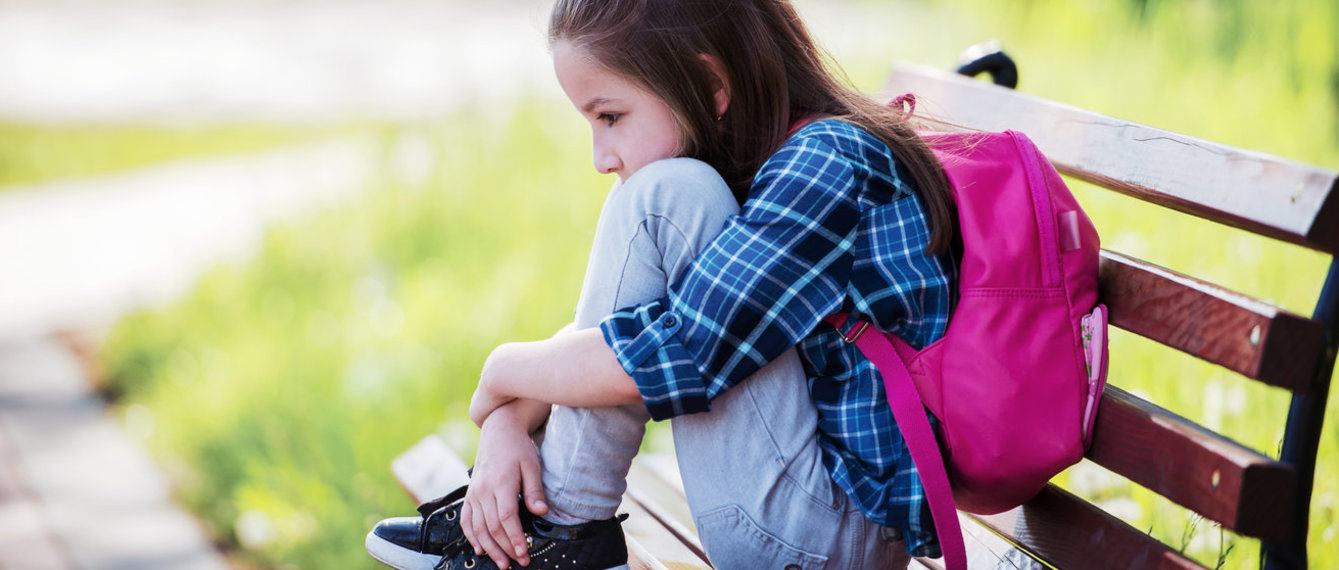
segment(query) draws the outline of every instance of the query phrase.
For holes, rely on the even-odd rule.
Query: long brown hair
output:
[[[703,160],[718,170],[742,204],[755,174],[786,139],[790,123],[799,118],[830,115],[863,127],[887,144],[918,190],[929,219],[932,236],[928,251],[933,254],[948,253],[955,229],[955,210],[946,175],[924,141],[914,133],[902,110],[889,108],[855,90],[826,64],[830,59],[819,50],[789,0],[557,0],[550,17],[549,44],[565,41],[585,50],[598,64],[648,88],[666,102],[684,134],[684,155]],[[720,117],[715,112],[713,75],[702,54],[722,62],[731,92],[729,109]]]

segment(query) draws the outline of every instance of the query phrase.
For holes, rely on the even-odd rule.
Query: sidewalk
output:
[[[253,253],[262,241],[266,225],[361,191],[373,174],[380,146],[372,139],[350,138],[288,147],[257,154],[188,160],[94,179],[61,182],[0,192],[0,325],[0,345],[66,330],[81,330],[110,323],[132,309],[172,299],[188,290],[202,272],[221,261],[240,259]]]
[[[66,347],[51,339],[0,346],[0,569],[154,569],[223,570],[229,566],[213,548],[198,523],[171,501],[169,486],[146,453],[107,417],[104,403],[89,391],[80,362]]]
[[[4,427],[0,424],[0,569],[23,568],[38,570],[54,570],[74,567],[72,561],[59,539],[51,532],[42,503],[32,490],[26,471],[21,463],[22,459],[13,438]],[[0,407],[9,407],[8,398],[0,395]]]
[[[61,183],[0,193],[0,314],[0,514],[0,569],[224,569],[228,567],[197,522],[170,499],[170,486],[146,452],[108,415],[105,403],[92,390],[79,356],[56,333],[101,328],[131,310],[180,296],[211,264],[250,255],[262,241],[265,225],[324,203],[342,200],[363,189],[377,166],[379,146],[372,140],[344,139],[285,148],[254,155],[185,161],[99,179]]]

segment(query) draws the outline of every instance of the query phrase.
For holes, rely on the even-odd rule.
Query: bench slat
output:
[[[1100,270],[1100,299],[1109,306],[1111,324],[1266,383],[1298,392],[1305,391],[1310,385],[1311,376],[1323,349],[1323,324],[1274,306],[1161,267],[1113,252],[1103,251]]]
[[[1334,171],[1161,130],[1064,105],[950,73],[911,64],[897,64],[885,88],[890,93],[912,92],[918,96],[917,115],[942,123],[944,128],[995,131],[1011,129],[1027,133],[1061,172],[1134,197],[1225,224],[1329,253],[1339,253],[1339,181]]]
[[[1113,471],[1242,535],[1268,539],[1282,539],[1288,531],[1296,474],[1293,467],[1271,459],[1164,409],[1108,384],[1104,393],[1088,458]]]
[[[700,543],[687,506],[682,482],[677,473],[678,467],[673,455],[641,454],[634,460],[629,477],[629,487],[628,496],[639,503],[645,501],[653,504],[648,510],[676,534],[682,533],[681,540],[685,545],[697,545],[700,552]],[[968,556],[968,568],[991,568],[997,565],[1012,546],[986,528],[971,516],[958,513]],[[909,567],[925,570],[943,570],[942,560],[914,557]]]
[[[1035,556],[1058,568],[1100,568],[1123,569],[1131,568],[1202,569],[1201,565],[1175,551],[1168,546],[1096,507],[1053,485],[1048,485],[1040,494],[1017,511],[990,517],[979,517],[983,524],[994,527],[1009,517],[1018,516],[1016,528],[1012,536]]]
[[[467,467],[445,441],[433,434],[423,438],[410,448],[392,460],[391,469],[397,481],[405,492],[418,504],[441,497],[461,486],[468,483]]]
[[[654,518],[702,561],[707,561],[707,556],[698,536],[691,513],[688,508],[681,481],[677,481],[677,464],[672,457],[640,454],[634,460],[628,476],[626,497],[636,503]]]
[[[677,570],[710,570],[710,566],[699,554],[681,541],[679,536],[667,530],[655,513],[646,509],[645,504],[633,499],[631,494],[625,496],[620,510],[630,515],[623,525],[629,548],[630,559],[629,565],[636,569],[634,559],[650,568],[673,568]]]
[[[629,540],[627,543],[629,558],[628,563],[628,570],[670,570],[666,566],[658,561],[651,552],[634,540]]]

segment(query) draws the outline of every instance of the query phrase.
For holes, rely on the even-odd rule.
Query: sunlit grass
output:
[[[385,169],[361,199],[272,232],[256,262],[214,271],[191,297],[167,311],[135,316],[119,326],[108,347],[107,368],[127,418],[171,466],[185,499],[222,542],[240,547],[240,558],[257,566],[370,567],[361,536],[380,517],[412,511],[387,470],[390,459],[446,419],[462,417],[482,359],[498,342],[544,337],[570,319],[598,206],[610,181],[591,174],[588,135],[565,104],[537,103],[467,112],[438,123],[384,128]],[[997,37],[1021,64],[1024,91],[1152,125],[1334,168],[1339,165],[1335,37],[1339,8],[1326,2],[1238,3],[1147,1],[1142,14],[1130,3],[974,0],[896,5],[870,2],[850,12],[889,25],[821,36],[861,87],[877,89],[894,57],[947,66],[963,46]],[[1277,303],[1309,316],[1329,259],[1319,254],[1197,221],[1106,192],[1075,187],[1107,246]],[[1125,333],[1112,337],[1112,382],[1271,455],[1277,453],[1288,395]],[[1092,467],[1080,467],[1059,479],[1207,564],[1235,568],[1255,566],[1257,542],[1225,536],[1150,493]],[[1339,402],[1332,391],[1311,516],[1311,564],[1318,569],[1339,566],[1339,480],[1326,474],[1339,473]]]
[[[83,125],[53,126],[0,122],[0,192],[6,188],[64,179],[98,176],[156,164],[175,159],[206,155],[255,151],[300,141],[329,136],[345,131],[351,127],[310,126],[304,127],[259,124],[200,127],[161,127],[113,124],[97,126]]]

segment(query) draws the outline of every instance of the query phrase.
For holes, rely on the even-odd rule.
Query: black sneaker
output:
[[[458,516],[465,489],[463,487],[442,498],[419,507],[421,518],[411,517],[392,518],[381,522],[367,535],[366,546],[370,555],[378,561],[402,570],[497,570],[496,565],[486,556],[475,556],[473,549],[460,531]],[[531,562],[525,570],[610,570],[627,569],[627,551],[621,523],[627,515],[575,525],[556,525],[530,513],[522,505],[520,512]]]
[[[457,519],[468,486],[461,486],[445,496],[418,506],[419,517],[399,517],[383,520],[366,536],[365,545],[370,555],[379,561],[392,567],[404,570],[433,568],[440,559],[447,548],[458,542],[466,542]]]

